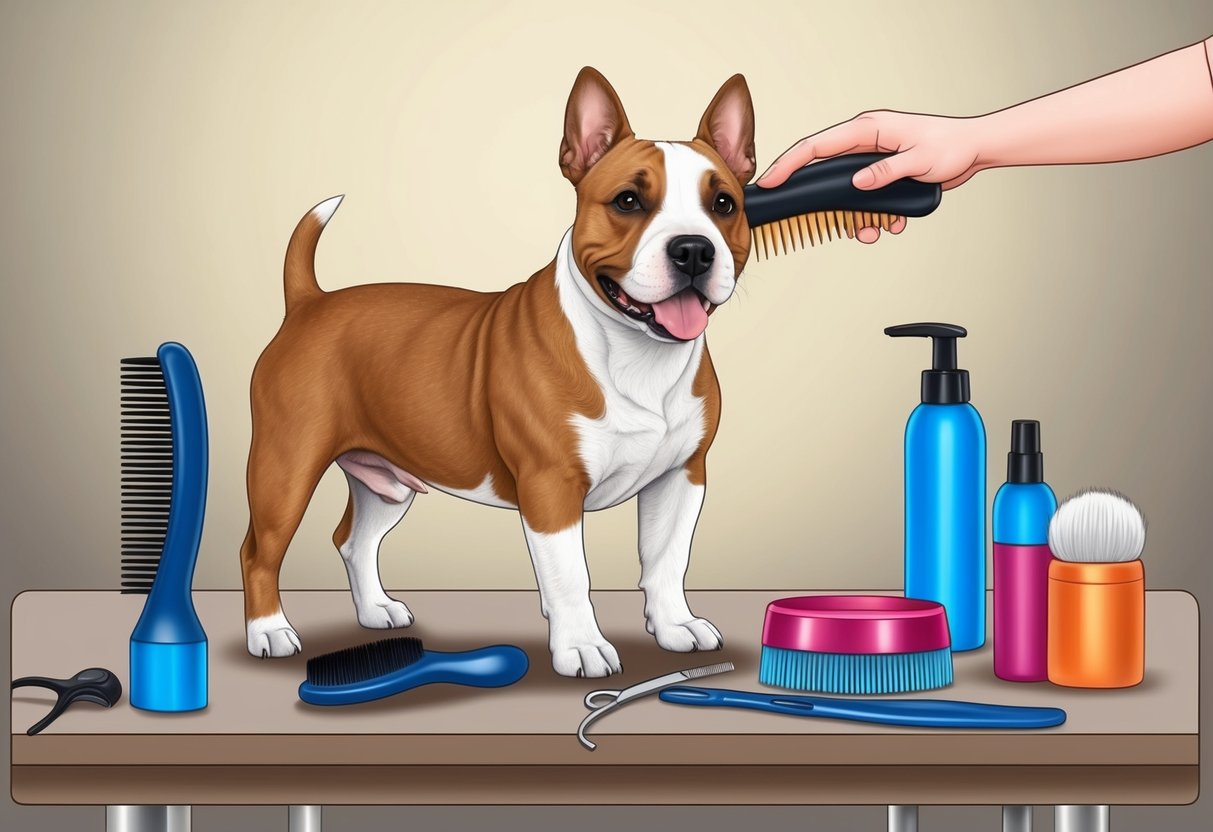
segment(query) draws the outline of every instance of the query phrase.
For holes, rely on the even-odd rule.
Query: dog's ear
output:
[[[564,134],[560,148],[560,169],[575,186],[609,148],[622,138],[631,136],[632,132],[619,98],[607,80],[596,69],[586,66],[578,74],[567,103],[564,122]]]
[[[754,139],[755,126],[752,99],[743,75],[737,73],[724,83],[706,110],[699,125],[697,137],[711,145],[742,184],[747,183],[756,171]]]

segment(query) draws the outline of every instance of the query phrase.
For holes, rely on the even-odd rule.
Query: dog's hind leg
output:
[[[313,492],[329,461],[326,453],[320,448],[284,447],[286,431],[276,431],[260,434],[255,430],[248,466],[249,528],[241,550],[241,561],[245,600],[247,647],[250,654],[260,657],[285,657],[302,651],[299,637],[284,615],[279,590],[279,574],[286,549],[298,526]]]
[[[345,513],[333,537],[346,568],[359,623],[366,628],[383,629],[407,627],[413,622],[413,616],[405,604],[388,596],[382,586],[378,562],[379,549],[384,536],[399,523],[410,507],[418,491],[426,488],[420,481],[378,456],[364,452],[348,452],[337,458],[338,465],[345,471],[351,495]]]

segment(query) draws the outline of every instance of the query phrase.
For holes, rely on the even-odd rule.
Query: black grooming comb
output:
[[[798,169],[780,186],[768,189],[752,184],[744,188],[745,213],[753,235],[753,252],[759,259],[843,237],[854,238],[858,228],[875,227],[887,230],[898,217],[920,217],[931,213],[940,203],[942,190],[939,184],[902,179],[876,190],[859,190],[850,181],[857,171],[893,154],[866,153],[831,157]]]

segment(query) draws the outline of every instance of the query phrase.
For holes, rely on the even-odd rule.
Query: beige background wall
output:
[[[555,166],[564,103],[577,69],[592,63],[613,82],[642,138],[689,138],[714,91],[734,71],[746,74],[756,103],[760,167],[799,136],[875,107],[969,115],[995,109],[1142,60],[1213,34],[1209,3],[1070,2],[853,4],[788,2],[604,3],[23,3],[0,1],[0,273],[3,589],[113,587],[117,579],[117,360],[174,338],[189,345],[202,369],[212,434],[211,491],[197,586],[239,587],[237,551],[247,520],[242,478],[249,433],[247,385],[253,363],[281,319],[281,257],[294,222],[315,202],[339,192],[348,196],[320,246],[317,271],[327,289],[371,280],[435,281],[491,291],[523,279],[548,262],[572,215],[574,194]],[[1011,418],[1042,420],[1049,480],[1061,497],[1087,485],[1112,485],[1138,500],[1151,522],[1146,558],[1150,586],[1187,588],[1205,601],[1213,590],[1207,550],[1209,493],[1213,493],[1211,208],[1213,145],[1123,166],[992,171],[945,197],[941,211],[875,247],[843,243],[750,266],[738,297],[713,317],[709,338],[724,392],[724,424],[709,458],[710,486],[688,582],[695,587],[897,587],[901,573],[901,436],[930,353],[926,342],[892,342],[880,332],[888,324],[936,318],[969,327],[959,351],[990,438],[990,495],[1001,481]],[[516,515],[434,495],[423,497],[384,548],[383,574],[388,587],[526,587],[533,581]],[[285,587],[341,586],[345,574],[328,538],[344,506],[344,481],[332,471],[321,485],[284,568]],[[590,516],[586,533],[596,586],[635,586],[634,511],[628,506]],[[645,816],[723,830],[758,819],[877,829],[884,815],[873,808],[810,812],[689,810]],[[410,820],[435,828],[458,828],[490,817],[474,810],[332,811],[330,828]],[[636,810],[582,813],[520,809],[491,816],[518,826],[606,829],[641,818]],[[99,813],[4,805],[2,827],[97,821]],[[1201,807],[1121,812],[1122,822],[1197,829],[1209,815]],[[261,828],[277,814],[210,809],[196,815],[196,828]],[[993,810],[934,810],[923,815],[934,830],[997,823]]]

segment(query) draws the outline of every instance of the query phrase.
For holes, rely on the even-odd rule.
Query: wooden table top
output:
[[[607,768],[710,767],[734,773],[728,782],[743,785],[755,774],[808,767],[822,775],[853,765],[900,772],[900,778],[941,767],[985,770],[1023,775],[1027,766],[1054,778],[1065,770],[1097,790],[1096,767],[1114,766],[1144,785],[1132,800],[1061,800],[1065,802],[1187,802],[1198,768],[1198,617],[1196,601],[1184,591],[1151,591],[1147,599],[1147,667],[1145,681],[1133,689],[1102,691],[1003,682],[993,676],[991,649],[955,655],[955,683],[949,688],[909,696],[1062,707],[1069,713],[1065,725],[1036,731],[921,730],[721,709],[680,708],[650,697],[604,717],[590,732],[600,747],[593,754],[581,748],[573,733],[586,712],[581,699],[589,690],[621,687],[675,670],[730,660],[737,671],[703,680],[702,685],[756,691],[762,617],[768,601],[806,591],[692,591],[691,607],[721,628],[727,644],[719,654],[676,654],[661,650],[644,630],[642,596],[636,591],[599,591],[592,596],[603,632],[618,647],[626,673],[604,680],[565,679],[553,673],[535,591],[416,591],[399,593],[418,619],[411,629],[389,633],[419,636],[427,649],[460,650],[496,643],[514,643],[528,652],[532,667],[521,683],[496,691],[437,685],[378,702],[342,708],[315,708],[297,699],[307,657],[390,635],[358,627],[348,591],[285,591],[284,609],[301,636],[305,653],[288,659],[258,660],[246,654],[241,592],[196,591],[195,604],[209,639],[210,703],[206,711],[172,716],[133,710],[126,697],[113,709],[77,704],[40,736],[23,733],[53,701],[49,692],[28,688],[14,692],[11,709],[14,795],[32,802],[162,802],[110,799],[97,790],[117,787],[134,767],[176,767],[179,774],[201,766],[212,774],[239,769],[355,766],[387,772],[444,766],[502,771],[504,767],[554,767],[570,778]],[[12,675],[68,676],[88,666],[109,667],[126,683],[128,639],[145,598],[108,592],[26,592],[12,604]],[[66,794],[49,772],[66,767],[91,772],[78,796]],[[703,802],[785,802],[751,784],[740,801],[709,799]],[[925,800],[847,799],[834,789],[835,800],[794,799],[790,802],[930,802]],[[431,783],[426,793],[399,802],[447,802]],[[365,793],[350,800],[296,800],[292,802],[396,802]],[[243,795],[226,794],[229,802],[279,802]],[[497,794],[496,802],[546,802],[530,794],[519,801]],[[280,789],[295,788],[288,776]]]

